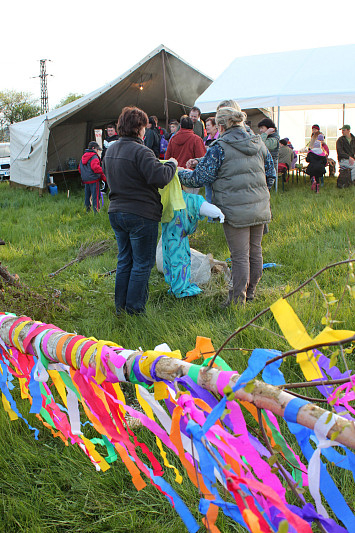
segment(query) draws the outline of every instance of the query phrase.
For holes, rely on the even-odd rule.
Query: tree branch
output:
[[[270,306],[259,312],[256,316],[247,323],[232,333],[221,346],[217,351],[213,359],[209,362],[208,369],[212,368],[215,359],[229,342],[233,338],[239,333],[255,322],[256,320],[270,310]],[[297,292],[309,283],[315,278],[325,271],[329,269],[342,264],[346,264],[354,261],[354,258],[341,261],[328,265],[320,270],[300,285],[294,290],[282,297],[284,299],[288,298]]]

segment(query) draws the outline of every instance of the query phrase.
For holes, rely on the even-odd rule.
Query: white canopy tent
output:
[[[355,71],[354,67],[355,49],[355,45],[338,46],[276,53],[243,57],[236,58],[232,63],[198,98],[195,104],[205,113],[215,111],[219,101],[226,99],[233,99],[237,100],[242,109],[289,106],[306,106],[324,104],[343,104],[355,102]]]
[[[278,112],[273,115],[279,126],[280,116],[280,107],[283,110],[307,108],[323,105],[324,107],[339,104],[343,104],[343,121],[345,112],[345,104],[355,103],[355,68],[354,70],[355,45],[346,45],[259,55],[236,58],[232,63],[199,97],[195,103],[205,114],[215,111],[219,102],[226,99],[235,99],[244,110],[259,108],[272,108]],[[277,179],[275,185],[276,191],[278,184]]]
[[[11,159],[11,182],[30,187],[45,188],[47,172],[65,169],[65,164],[68,159],[79,160],[88,142],[95,139],[93,129],[104,127],[107,123],[116,122],[123,107],[127,105],[136,105],[145,110],[148,115],[156,115],[160,121],[167,122],[168,118],[178,118],[192,107],[197,97],[211,84],[212,80],[188,64],[163,45],[161,45],[146,57],[114,81],[71,103],[48,113],[20,123],[14,124],[10,127]]]

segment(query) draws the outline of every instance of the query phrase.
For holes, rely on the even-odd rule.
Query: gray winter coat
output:
[[[235,127],[227,130],[216,142],[223,148],[225,155],[224,160],[218,172],[218,179],[212,183],[213,193],[213,203],[219,207],[225,215],[227,221],[230,225],[240,228],[267,223],[271,221],[270,198],[266,183],[264,162],[266,157],[266,147],[259,135],[248,135],[241,127]]]

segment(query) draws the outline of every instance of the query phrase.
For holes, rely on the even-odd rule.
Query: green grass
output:
[[[102,273],[115,268],[117,249],[107,215],[107,200],[99,216],[85,214],[82,191],[71,192],[69,200],[64,192],[54,197],[10,188],[7,183],[0,183],[0,237],[6,241],[6,246],[0,246],[0,261],[28,287],[47,298],[46,304],[29,294],[19,297],[7,289],[0,293],[0,310],[30,316],[34,319],[55,324],[65,330],[88,336],[114,341],[128,348],[152,349],[164,340],[173,349],[180,349],[183,354],[194,347],[197,335],[211,337],[215,348],[219,347],[229,334],[284,294],[287,286],[293,289],[325,265],[348,258],[354,252],[355,226],[354,219],[355,189],[337,190],[334,180],[326,178],[326,184],[318,196],[302,184],[288,185],[288,190],[272,195],[273,220],[263,242],[264,262],[277,262],[281,267],[265,270],[254,302],[243,309],[233,307],[223,311],[218,306],[227,294],[223,278],[216,276],[202,294],[196,297],[179,300],[168,294],[163,277],[154,268],[150,282],[150,298],[145,316],[116,318],[114,311],[114,277],[100,277]],[[10,422],[7,415],[0,410],[0,532],[132,532],[137,530],[170,533],[184,531],[183,525],[164,497],[150,486],[140,492],[136,491],[125,468],[117,461],[106,473],[97,473],[89,461],[77,447],[66,447],[60,439],[53,439],[46,428],[41,428],[38,442],[22,421]],[[263,347],[284,350],[290,348],[285,341],[270,332],[281,333],[269,312],[256,322],[262,329],[249,327],[232,341],[231,346],[247,348]],[[291,297],[289,301],[312,337],[322,329],[321,319],[325,314],[322,295],[312,283],[304,292]],[[191,246],[218,259],[230,257],[221,225],[202,221],[190,241]],[[111,238],[113,247],[106,253],[74,265],[53,278],[47,276],[77,256],[81,244]],[[324,293],[333,293],[338,299],[343,294],[349,267],[342,265],[323,274],[317,279]],[[337,328],[355,330],[354,306],[346,290],[337,314]],[[197,517],[198,493],[188,480],[177,490]],[[241,372],[246,368],[248,356],[240,352],[226,351],[222,354],[232,368]],[[282,368],[288,381],[301,381],[302,375],[294,360],[287,359]],[[355,501],[353,487],[345,474],[337,471],[336,478],[349,502]],[[222,532],[242,531],[239,527],[221,515],[218,524]],[[136,433],[155,451],[155,442],[145,429]],[[59,300],[69,311],[56,308],[58,290],[60,294]],[[29,421],[36,425],[33,415],[29,415]],[[349,366],[354,366],[350,355]]]

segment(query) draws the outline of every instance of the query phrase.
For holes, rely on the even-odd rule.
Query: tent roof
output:
[[[145,110],[148,115],[155,113],[160,119],[164,118],[164,90],[163,57],[165,62],[166,78],[166,84],[168,99],[169,116],[178,118],[191,107],[198,96],[212,83],[212,79],[197,70],[165,46],[162,44],[135,65],[114,80],[77,100],[43,115],[36,117],[25,122],[34,126],[43,122],[46,117],[50,128],[55,124],[77,122],[105,123],[117,119],[123,107],[127,105],[136,105]],[[144,90],[139,90],[141,85]]]
[[[295,106],[323,104],[348,103],[355,103],[355,71],[352,67],[355,55],[355,45],[350,45],[329,47],[294,51],[251,56],[236,58],[226,70],[218,77],[196,101],[196,105],[204,112],[213,112],[221,100],[234,98],[243,109],[279,106]]]
[[[101,128],[107,123],[116,121],[124,106],[135,105],[143,109],[149,115],[156,115],[161,122],[168,117],[165,113],[165,93],[167,99],[169,118],[178,118],[192,107],[196,99],[212,82],[210,78],[192,67],[164,45],[160,45],[134,66],[113,81],[73,102],[40,116],[10,126],[11,156],[11,181],[30,186],[43,187],[46,179],[46,168],[51,167],[63,166],[68,158],[80,158],[83,150],[88,141],[88,135],[93,135],[93,128]]]

